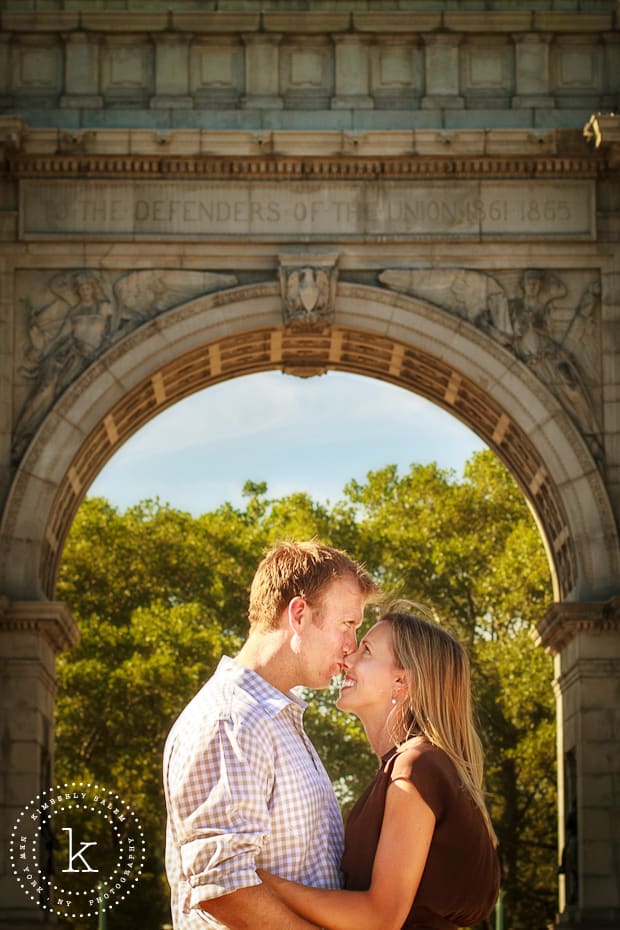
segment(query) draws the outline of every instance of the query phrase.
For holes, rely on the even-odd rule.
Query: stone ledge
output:
[[[4,596],[0,601],[0,633],[36,633],[43,636],[57,654],[78,644],[79,638],[79,630],[68,609],[63,603],[52,601],[10,601]]]
[[[388,11],[292,11],[284,13],[275,11],[253,12],[249,11],[114,11],[6,11],[0,12],[0,31],[38,33],[81,31],[125,33],[139,32],[148,34],[166,32],[213,33],[320,34],[351,32],[391,34],[395,35],[444,32],[467,33],[570,33],[575,34],[612,32],[616,29],[613,13],[585,13],[581,11],[517,12],[506,11],[422,12]]]
[[[551,605],[532,633],[535,642],[553,655],[560,653],[573,638],[581,633],[592,633],[596,634],[615,633],[620,632],[620,596],[616,596],[607,601],[593,602],[562,602]]]

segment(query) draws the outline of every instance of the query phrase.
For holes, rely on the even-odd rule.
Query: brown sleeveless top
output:
[[[380,835],[387,790],[391,782],[393,766],[397,755],[404,756],[408,777],[435,814],[436,822],[426,865],[412,908],[403,926],[403,930],[451,930],[476,924],[491,913],[498,895],[500,878],[499,857],[486,829],[481,813],[461,783],[453,763],[445,753],[422,738],[416,738],[403,745],[400,750],[392,749],[383,758],[379,772],[354,806],[347,820],[345,836],[345,849],[342,863],[346,888],[352,890],[367,890],[370,885],[373,862]]]

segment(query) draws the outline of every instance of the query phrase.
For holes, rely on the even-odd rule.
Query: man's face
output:
[[[342,672],[344,657],[357,649],[356,632],[363,620],[363,611],[366,598],[353,578],[344,577],[333,581],[324,592],[319,602],[313,607],[306,603],[303,625],[298,635],[298,655],[301,684],[314,689],[327,688],[333,676]]]

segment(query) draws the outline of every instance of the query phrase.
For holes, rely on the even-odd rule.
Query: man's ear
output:
[[[288,606],[288,624],[293,633],[299,633],[300,631],[307,603],[304,598],[298,595],[292,598]]]

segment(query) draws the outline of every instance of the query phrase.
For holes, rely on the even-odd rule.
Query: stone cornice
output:
[[[537,644],[541,646],[554,655],[560,653],[575,636],[584,633],[616,633],[620,631],[620,595],[603,602],[563,602],[553,604],[538,623],[532,634]]]
[[[4,596],[0,601],[0,633],[14,633],[33,632],[44,637],[48,644],[56,654],[76,646],[79,640],[79,632],[69,610],[63,603],[54,601],[12,602]]]
[[[0,118],[0,171],[6,176],[17,178],[124,178],[278,180],[400,180],[460,178],[599,178],[613,170],[609,146],[597,147],[588,144],[579,131],[553,131],[538,134],[528,130],[457,131],[450,133],[431,130],[355,133],[286,131],[267,132],[180,130],[163,135],[151,131],[89,130],[73,134],[54,129],[30,129],[19,117]]]
[[[498,178],[597,178],[607,174],[611,167],[604,157],[489,157],[481,156],[443,157],[421,156],[392,158],[318,157],[310,158],[273,156],[268,158],[198,156],[188,157],[132,155],[127,156],[15,155],[6,159],[5,174],[14,178],[154,178],[181,180],[211,179],[216,180],[306,180],[310,181],[349,180],[424,180],[457,177],[461,179]]]
[[[254,9],[247,3],[245,10],[175,11],[153,2],[153,8],[146,12],[142,10],[104,10],[5,11],[0,14],[0,30],[4,33],[21,33],[34,34],[77,31],[95,33],[143,33],[149,35],[166,32],[216,34],[253,32],[304,35],[351,33],[415,34],[423,32],[494,33],[570,33],[575,34],[611,32],[617,28],[614,12],[552,11],[493,11],[457,10],[409,12],[396,9],[379,11],[347,10],[344,6],[331,10],[289,10],[285,12],[262,10],[258,2]]]

